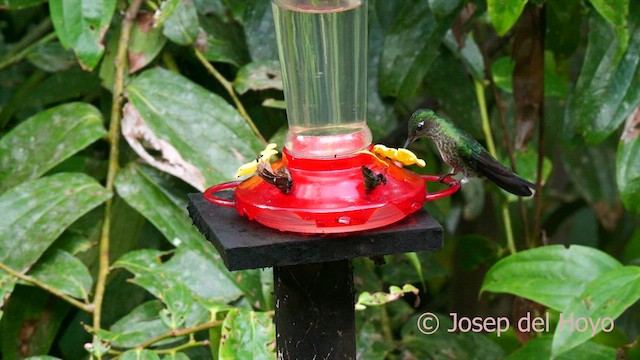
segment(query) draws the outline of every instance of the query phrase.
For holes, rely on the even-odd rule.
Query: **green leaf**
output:
[[[282,90],[283,86],[281,74],[281,70],[279,61],[271,60],[264,60],[250,63],[242,67],[238,72],[234,81],[234,88],[239,94],[243,94],[250,90],[260,90],[273,89]]]
[[[91,105],[83,103],[70,103],[46,110],[28,119],[17,126],[0,139],[0,192],[27,180],[39,177],[58,164],[97,140],[106,135],[100,112]]]
[[[535,337],[530,340],[520,349],[506,357],[505,360],[528,360],[551,359],[551,355],[552,337],[550,336]],[[587,359],[592,360],[610,360],[616,358],[616,349],[592,342],[586,342],[575,348],[569,353],[560,354],[556,359],[557,360]]]
[[[117,0],[50,0],[49,5],[52,21],[59,40],[64,47],[73,49],[84,68],[91,70],[98,64],[104,52],[103,37],[110,25],[116,6]]]
[[[56,72],[68,69],[76,63],[74,53],[64,49],[59,42],[51,42],[35,45],[26,55],[26,57],[32,64],[41,69],[48,72]]]
[[[159,356],[155,352],[151,350],[141,349],[134,350],[130,350],[125,352],[118,357],[121,360],[160,360]]]
[[[487,291],[513,294],[539,303],[558,311],[563,311],[574,299],[581,295],[588,284],[599,276],[611,270],[621,267],[619,262],[607,254],[594,248],[576,245],[566,248],[561,245],[552,245],[519,252],[502,259],[491,267],[485,277],[482,287],[481,292]]]
[[[154,15],[150,13],[144,13],[139,15],[132,29],[128,51],[128,64],[130,73],[134,73],[143,68],[154,60],[166,43],[166,37],[163,36],[163,28],[155,25]]]
[[[626,50],[629,39],[629,32],[627,24],[627,18],[629,14],[629,0],[589,0],[599,14],[613,26],[616,34],[617,46],[617,55],[622,55]]]
[[[417,297],[419,290],[410,284],[405,284],[402,289],[396,286],[391,286],[389,289],[389,293],[380,292],[370,293],[365,291],[359,294],[357,301],[355,305],[355,310],[364,310],[368,306],[380,306],[397,300],[402,297],[407,293],[414,293]]]
[[[77,219],[106,200],[109,196],[105,189],[93,179],[83,174],[69,173],[61,173],[40,179],[25,182],[0,195],[0,209],[3,209],[3,214],[0,218],[0,262],[20,272],[28,270],[63,231]],[[12,289],[15,281],[6,274],[0,274],[0,306]]]
[[[454,328],[450,315],[435,314],[439,320],[439,326],[434,333],[427,335],[419,331],[418,324],[420,315],[413,316],[406,321],[401,333],[403,347],[406,349],[404,358],[425,359],[462,359],[471,360],[502,359],[504,356],[504,351],[494,342],[487,337],[471,332],[461,333],[457,334],[446,330]]]
[[[49,105],[68,101],[89,95],[100,93],[100,78],[95,74],[84,71],[76,65],[72,68],[52,74],[36,86],[29,93],[29,97],[23,100],[20,105],[21,108],[36,107],[44,107]]]
[[[174,246],[180,247],[172,260],[168,262],[166,266],[171,273],[181,279],[199,296],[203,298],[220,298],[225,299],[236,298],[239,294],[238,290],[228,283],[229,280],[254,302],[261,298],[260,293],[260,276],[258,270],[246,271],[238,271],[232,274],[227,270],[213,246],[205,240],[192,224],[184,209],[179,207],[135,165],[130,165],[119,172],[116,178],[116,187],[118,194],[124,198],[128,204],[145,216]],[[193,265],[189,270],[185,272],[191,262]],[[202,273],[207,273],[207,277],[202,277]]]
[[[567,95],[567,87],[568,81],[565,76],[557,72],[556,65],[553,54],[547,50],[545,53],[544,76],[545,77],[544,92],[545,96],[566,99]],[[491,66],[493,79],[497,87],[508,93],[513,93],[512,76],[515,65],[510,57],[505,56],[495,60]]]
[[[504,36],[513,26],[517,21],[523,11],[528,0],[487,0],[487,8],[490,19],[499,36]]]
[[[436,17],[427,1],[415,2],[411,1],[406,3],[396,17],[393,25],[385,40],[381,59],[379,84],[381,95],[386,96],[393,96],[402,99],[407,99],[411,97],[419,86],[437,56],[441,41],[457,16],[462,4],[462,1],[455,1],[455,6],[447,7],[452,10],[443,16]]]
[[[570,101],[567,116],[574,125],[576,133],[582,135],[589,144],[597,144],[608,138],[634,109],[640,101],[640,3],[633,1],[630,22],[635,26],[629,46],[622,57],[616,55],[618,50],[614,35],[605,20],[597,14],[592,14],[589,23],[588,44],[582,67],[575,86],[574,95]]]
[[[203,33],[198,36],[198,40],[196,46],[204,55],[207,60],[214,62],[222,62],[231,64],[237,67],[240,67],[249,62],[249,57],[241,31],[235,23],[225,23],[216,14],[212,14],[206,17],[200,17],[200,23]]]
[[[45,2],[47,0],[0,0],[0,9],[14,10],[18,10],[34,6]]]
[[[464,40],[464,46],[460,48],[451,30],[449,30],[444,39],[444,45],[464,63],[467,70],[475,80],[480,82],[484,81],[485,75],[484,66],[484,62],[481,51],[470,33]]]
[[[183,159],[194,165],[202,172],[207,184],[214,184],[231,179],[238,167],[256,157],[263,146],[237,111],[219,96],[208,91],[179,75],[165,70],[156,69],[145,71],[128,86],[129,99],[156,136],[170,143],[178,152]]]
[[[555,330],[552,347],[552,356],[556,356],[569,350],[595,336],[600,330],[609,332],[614,329],[614,320],[628,308],[640,299],[640,266],[627,266],[617,268],[603,274],[592,281],[578,298],[574,298],[562,311],[561,317]]]
[[[164,24],[163,34],[172,41],[180,45],[189,45],[196,41],[199,33],[199,26],[196,8],[192,0],[186,0],[179,2]]]
[[[275,328],[272,314],[257,312],[234,308],[230,310],[222,324],[222,333],[219,354],[219,360],[236,359],[250,359],[259,360],[276,358],[275,347]]]
[[[640,212],[640,159],[637,155],[640,151],[640,131],[638,128],[640,121],[640,108],[637,108],[628,118],[620,141],[618,145],[616,164],[616,180],[622,202],[627,210],[635,212]]]
[[[68,303],[55,299],[52,295],[41,289],[33,287],[18,286],[5,307],[6,314],[0,326],[2,346],[1,350],[3,360],[22,359],[29,355],[44,354],[49,353],[58,332],[71,307]]]
[[[86,266],[77,258],[65,251],[57,249],[48,253],[29,271],[28,275],[32,276],[67,295],[88,301],[88,295],[91,290],[93,284],[93,280]]]
[[[356,359],[379,360],[387,359],[387,356],[392,349],[392,346],[385,341],[382,335],[382,329],[375,327],[372,322],[368,321],[358,328],[356,348]]]
[[[253,61],[266,60],[278,60],[278,53],[275,28],[272,12],[272,4],[267,1],[259,1],[253,2],[249,5],[247,2],[235,1],[225,1],[233,11],[237,6],[238,11],[242,10],[238,19],[243,26],[248,50]]]

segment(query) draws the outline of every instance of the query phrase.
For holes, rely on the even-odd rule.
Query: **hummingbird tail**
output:
[[[483,155],[476,159],[477,172],[484,176],[503,189],[508,192],[518,196],[530,196],[533,194],[532,190],[536,190],[536,185],[512,172],[512,170],[505,167],[491,157],[488,153],[484,153]]]

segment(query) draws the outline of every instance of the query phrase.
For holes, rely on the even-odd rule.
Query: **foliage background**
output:
[[[271,9],[269,1],[235,0],[0,0],[0,235],[1,358],[6,359],[32,358],[207,359],[275,358],[271,274],[269,269],[228,273],[214,249],[204,241],[185,214],[186,194],[232,178],[235,169],[262,149],[266,139],[282,144],[286,124]],[[640,160],[638,156],[640,117],[640,4],[622,0],[560,1],[369,0],[369,68],[368,123],[377,142],[397,147],[403,143],[408,115],[418,107],[431,107],[480,139],[498,157],[541,185],[534,199],[517,200],[488,183],[473,181],[455,196],[425,206],[445,226],[445,250],[436,253],[389,256],[381,267],[366,259],[355,259],[356,284],[364,310],[358,312],[358,357],[364,359],[401,358],[527,359],[560,358],[608,359],[638,356],[640,277]],[[453,334],[443,331],[427,337],[416,330],[417,316],[426,311],[438,313],[445,327],[450,312],[471,316],[509,316],[516,320],[528,312],[540,315],[547,311],[554,323],[561,313],[616,318],[615,331],[596,334],[560,331],[538,334],[509,331],[505,334]],[[432,147],[420,141],[413,149],[428,162],[428,173],[446,173]],[[420,290],[417,296],[410,286],[405,297],[380,293],[401,284],[412,284]]]

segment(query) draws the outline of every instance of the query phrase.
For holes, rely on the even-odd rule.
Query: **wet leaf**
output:
[[[379,79],[380,92],[384,96],[392,96],[404,99],[410,98],[418,87],[427,73],[431,65],[437,56],[440,43],[457,16],[462,3],[456,0],[456,6],[445,16],[436,17],[427,1],[422,2],[407,2],[396,17],[392,27],[385,39],[381,60]]]
[[[487,291],[513,294],[536,302],[558,311],[564,311],[573,300],[581,295],[590,282],[607,272],[622,267],[619,262],[607,254],[599,250],[589,247],[574,245],[567,248],[561,245],[553,245],[519,252],[502,259],[492,266],[485,277],[482,287],[481,292]]]
[[[93,179],[83,174],[69,173],[61,173],[39,179],[27,181],[11,189],[0,196],[0,208],[5,210],[0,218],[0,262],[20,272],[28,270],[63,231],[77,219],[106,200],[109,196],[104,188]],[[7,295],[12,291],[15,280],[3,272],[0,275],[0,301],[6,300]]]
[[[520,349],[506,357],[505,360],[535,360],[543,358],[551,358],[552,335],[535,337],[528,342]],[[584,359],[595,360],[608,360],[616,358],[616,349],[593,342],[587,342],[573,349],[568,353],[561,354],[555,359],[560,360]]]
[[[618,55],[622,55],[625,51],[629,40],[629,32],[627,24],[627,18],[629,14],[629,0],[590,0],[590,2],[602,17],[608,21],[614,29],[616,35],[617,45],[618,46],[617,53]]]
[[[144,72],[127,87],[130,101],[157,137],[171,144],[178,152],[183,159],[196,166],[203,173],[207,185],[229,180],[233,177],[237,168],[255,157],[264,147],[238,112],[219,96],[210,92],[181,76],[166,70],[154,69]]]
[[[124,105],[122,123],[122,134],[133,150],[144,160],[152,166],[164,172],[179,178],[197,189],[203,191],[206,187],[205,179],[201,172],[197,167],[183,159],[179,151],[168,142],[157,137],[149,127],[134,107],[129,103]]]
[[[0,192],[24,181],[39,177],[61,162],[107,134],[102,123],[102,116],[98,110],[91,105],[82,103],[68,103],[42,112],[22,122],[0,139]]]
[[[195,46],[202,52],[207,60],[214,62],[222,62],[231,64],[237,67],[240,67],[249,62],[249,55],[244,40],[241,35],[241,31],[236,24],[223,22],[218,16],[212,14],[205,17],[200,17],[199,21],[202,30],[199,35]]]
[[[234,88],[239,94],[243,94],[250,90],[260,90],[273,89],[282,90],[283,86],[280,65],[279,61],[269,60],[265,60],[261,61],[253,62],[242,67],[238,72],[234,81]]]
[[[103,38],[109,26],[116,7],[116,0],[50,0],[49,5],[53,24],[60,42],[64,47],[73,49],[84,68],[91,70],[98,64],[104,52]]]
[[[597,144],[609,137],[635,108],[640,101],[640,3],[633,2],[629,18],[633,29],[631,41],[624,56],[620,57],[616,56],[617,46],[614,33],[605,20],[597,14],[592,14],[589,21],[589,33],[587,49],[579,76],[577,80],[567,116],[574,125],[576,133],[582,135],[589,144]]]
[[[76,62],[73,52],[64,49],[59,42],[51,42],[36,45],[26,54],[26,58],[34,65],[43,70],[49,72],[56,72],[68,69],[77,63]]]
[[[491,21],[499,36],[504,36],[513,26],[519,18],[528,0],[487,0],[487,10]]]
[[[232,359],[253,359],[257,360],[276,359],[275,328],[273,321],[273,315],[268,313],[264,313],[234,308],[229,311],[222,325],[222,332],[219,353],[219,360]]]
[[[155,26],[155,19],[153,13],[141,12],[134,23],[130,37],[130,41],[128,51],[128,58],[129,72],[134,73],[145,67],[148,64],[152,62],[162,49],[166,41],[166,37],[164,36],[162,27]]]
[[[89,301],[88,295],[91,290],[93,284],[93,280],[86,266],[77,258],[64,250],[56,250],[46,253],[40,261],[30,270],[27,274],[64,293],[73,297]]]
[[[640,157],[637,156],[640,154],[640,107],[637,107],[628,117],[618,147],[616,163],[616,179],[622,202],[627,210],[635,212],[640,212]]]
[[[275,24],[273,18],[271,2],[265,1],[259,1],[253,2],[250,6],[246,3],[235,1],[225,1],[231,9],[238,13],[238,19],[242,24],[245,35],[247,48],[253,61],[266,60],[278,60],[278,52],[276,39]]]
[[[565,352],[588,340],[603,328],[611,331],[615,326],[613,320],[619,316],[628,308],[640,299],[640,266],[627,266],[614,269],[601,275],[588,284],[586,288],[579,297],[572,299],[562,311],[569,320],[573,317],[573,321],[562,322],[562,318],[559,322],[554,335],[552,347],[552,357]],[[590,324],[587,331],[579,331],[574,325],[582,324],[582,317],[587,324],[589,319],[594,323],[600,319],[600,327]],[[608,318],[608,322],[602,320]]]
[[[145,216],[174,246],[179,247],[183,246],[167,265],[171,270],[172,276],[176,276],[184,281],[195,293],[204,298],[222,297],[222,301],[240,296],[240,290],[253,301],[259,301],[260,276],[258,270],[246,271],[237,271],[232,274],[228,271],[213,246],[207,242],[192,224],[184,209],[179,207],[157,185],[153,183],[147,175],[134,165],[130,165],[119,172],[116,181],[116,187],[118,194],[124,198],[128,204]],[[206,277],[201,276],[206,273]]]
[[[196,8],[192,0],[186,0],[178,2],[175,8],[164,24],[163,34],[172,41],[180,45],[189,45],[196,41],[199,31],[199,23]]]

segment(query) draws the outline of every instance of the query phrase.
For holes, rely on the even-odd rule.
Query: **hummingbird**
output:
[[[464,175],[461,181],[464,185],[472,176],[486,177],[498,186],[508,192],[518,196],[530,196],[536,188],[534,184],[519,176],[496,160],[482,145],[466,132],[458,128],[451,122],[439,116],[433,111],[429,109],[420,109],[413,113],[409,120],[407,141],[404,146],[405,148],[414,141],[422,137],[427,137],[434,142],[443,161],[452,168],[451,172],[444,176],[452,176],[461,171]]]

